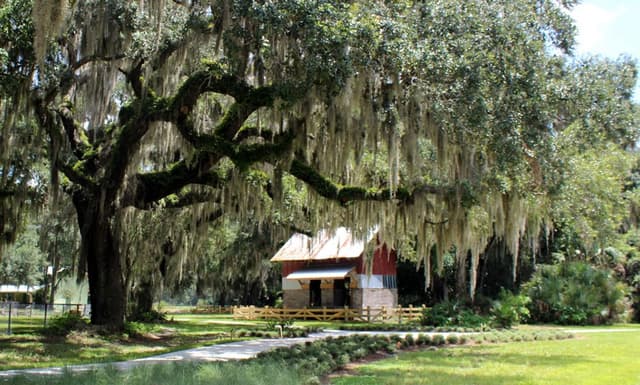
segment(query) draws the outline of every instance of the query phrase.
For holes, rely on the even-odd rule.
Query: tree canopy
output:
[[[60,187],[73,199],[82,239],[81,258],[89,274],[93,323],[121,327],[124,318],[126,242],[132,227],[147,210],[188,210],[194,227],[220,215],[266,222],[285,217],[288,224],[304,223],[314,228],[348,225],[363,233],[376,225],[389,244],[408,232],[417,234],[418,254],[428,266],[433,247],[440,259],[454,245],[458,260],[471,259],[469,293],[473,294],[479,257],[491,237],[502,238],[517,260],[522,239],[536,239],[549,215],[548,191],[558,185],[555,138],[567,128],[578,126],[579,133],[614,139],[619,147],[636,143],[636,126],[630,100],[636,70],[631,62],[577,64],[569,58],[575,29],[566,11],[573,2],[513,0],[462,2],[451,0],[417,1],[340,1],[318,0],[249,1],[211,0],[203,2],[164,1],[81,0],[70,3],[51,0],[13,0],[4,2],[0,16],[4,115],[3,146],[29,131],[18,126],[36,127],[42,135],[26,148],[45,148],[53,170],[50,191],[54,197]],[[287,212],[283,190],[288,177],[308,189],[302,209]],[[379,155],[386,160],[385,181],[374,180],[367,164],[376,164]],[[3,175],[11,173],[10,157],[2,160]],[[164,221],[167,230],[183,222]],[[12,182],[28,184],[26,176]]]

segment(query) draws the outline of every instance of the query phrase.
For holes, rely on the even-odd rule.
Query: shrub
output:
[[[492,319],[494,325],[504,328],[510,328],[514,325],[518,324],[529,316],[529,310],[527,306],[530,302],[529,298],[523,295],[515,295],[504,289],[500,292],[498,300],[494,302],[491,309]]]
[[[414,338],[412,334],[408,334],[405,336],[405,340],[408,346],[411,346],[416,344],[415,338]]]
[[[430,308],[424,308],[420,321],[422,325],[428,325],[435,326],[437,331],[446,331],[441,327],[446,327],[450,329],[452,327],[480,327],[487,324],[487,318],[475,313],[470,309],[456,302],[446,301],[437,304]]]
[[[451,344],[453,345],[458,344],[459,338],[456,334],[449,334],[446,339],[447,343]]]
[[[147,333],[151,330],[151,326],[143,323],[137,322],[125,322],[124,333],[132,337],[138,337],[142,336]]]
[[[352,354],[352,357],[355,359],[361,359],[367,356],[369,352],[367,349],[363,348],[358,348],[360,349],[356,349]]]
[[[623,313],[624,309],[623,301],[625,293],[625,286],[614,278],[609,271],[596,268],[583,262],[574,262],[555,265],[540,265],[529,282],[522,287],[524,291],[531,299],[529,306],[531,320],[535,322],[548,322],[564,324],[595,324],[614,321]]]
[[[74,330],[81,330],[86,328],[89,322],[89,321],[85,319],[79,314],[75,312],[68,312],[61,315],[53,317],[50,319],[47,325],[43,330],[43,334],[50,336],[60,336],[62,337],[67,335]]]
[[[129,320],[134,322],[151,323],[164,323],[168,322],[166,317],[166,313],[154,310],[139,313],[135,313],[128,318]]]
[[[434,334],[431,341],[432,345],[441,345],[445,344],[446,341],[443,335],[439,334],[436,334],[435,336]]]
[[[351,356],[350,358],[349,354],[343,353],[336,358],[336,365],[340,368],[344,367],[346,365],[351,361]]]
[[[417,340],[417,344],[420,345],[428,345],[431,343],[431,339],[429,335],[421,334],[419,334]]]
[[[487,335],[485,339],[489,342],[492,343],[496,343],[500,340],[499,339],[498,335],[494,333],[491,333]]]
[[[395,353],[397,349],[396,346],[397,345],[393,343],[389,343],[384,346],[384,351],[387,353]]]

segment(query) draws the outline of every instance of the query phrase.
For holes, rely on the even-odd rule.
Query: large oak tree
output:
[[[81,256],[89,277],[93,324],[122,327],[125,315],[124,246],[129,223],[138,210],[192,206],[195,223],[220,214],[269,220],[275,209],[281,209],[283,176],[293,177],[310,189],[306,210],[316,227],[349,224],[364,232],[376,225],[390,243],[403,232],[415,232],[425,264],[433,248],[439,256],[454,246],[462,267],[470,260],[469,286],[472,295],[479,256],[490,237],[502,237],[515,257],[526,234],[540,232],[546,212],[546,173],[553,135],[567,124],[560,119],[565,101],[556,86],[572,81],[575,71],[562,63],[573,42],[573,27],[564,7],[570,2],[521,0],[353,1],[305,0],[259,1],[236,0],[172,1],[79,0],[70,4],[57,0],[5,1],[2,13],[2,71],[3,93],[6,121],[36,123],[43,135],[53,170],[52,193],[59,187],[73,199],[82,238]],[[384,153],[388,170],[384,183],[370,184],[361,160]],[[274,205],[264,204],[263,193],[267,192]]]

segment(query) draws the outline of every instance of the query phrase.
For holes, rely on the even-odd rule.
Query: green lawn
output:
[[[12,335],[6,335],[6,317],[0,320],[0,370],[69,365],[86,363],[111,362],[127,360],[200,346],[226,342],[231,338],[237,340],[241,330],[251,330],[267,327],[267,321],[257,321],[234,320],[231,314],[178,314],[170,313],[166,316],[170,322],[156,325],[138,324],[138,329],[143,335],[130,338],[123,336],[104,336],[89,332],[73,333],[65,338],[50,338],[42,336],[39,332],[43,325],[43,317],[31,317],[21,316],[12,318]],[[294,325],[301,327],[313,327],[336,328],[338,323],[311,321],[296,321]]]
[[[166,324],[150,325],[140,325],[139,329],[143,331],[142,335],[137,337],[117,336],[104,336],[94,332],[75,332],[65,337],[46,337],[38,333],[42,326],[42,320],[37,318],[17,317],[12,319],[12,335],[6,335],[6,329],[0,329],[0,370],[69,365],[100,362],[112,362],[132,359],[205,345],[228,342],[231,337],[237,339],[236,331],[242,328],[257,328],[265,323],[244,321],[234,321],[230,315],[193,314],[175,314],[168,317],[172,321]]]
[[[401,384],[458,385],[501,385],[563,385],[567,384],[586,385],[602,385],[606,384],[627,385],[640,385],[640,331],[629,331],[619,332],[577,334],[575,339],[556,341],[524,342],[494,345],[482,345],[448,348],[435,351],[426,351],[402,353],[396,357],[363,365],[357,369],[357,375],[332,379],[332,385],[397,385]]]

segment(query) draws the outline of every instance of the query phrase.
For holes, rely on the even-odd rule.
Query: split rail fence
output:
[[[232,314],[233,310],[232,306],[209,305],[198,305],[192,309],[190,313],[199,314]]]
[[[400,323],[409,321],[418,320],[426,307],[424,305],[420,307],[404,307],[401,306],[389,308],[384,307],[376,308],[368,307],[360,309],[346,308],[303,308],[299,309],[287,308],[256,307],[252,306],[244,307],[237,306],[233,308],[233,319],[258,320],[262,319],[275,320],[307,320],[330,321],[336,320],[360,322],[396,322]]]

